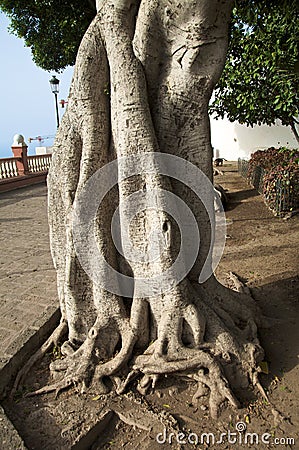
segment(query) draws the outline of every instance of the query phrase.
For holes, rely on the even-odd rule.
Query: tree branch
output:
[[[291,121],[290,126],[293,133],[298,144],[299,144],[299,134],[296,128],[295,123],[298,124],[298,120],[297,122],[293,117],[293,121]]]
[[[94,0],[87,0],[87,1],[90,6],[93,12],[94,11],[96,14],[96,1]]]

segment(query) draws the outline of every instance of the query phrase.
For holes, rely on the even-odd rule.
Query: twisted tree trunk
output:
[[[165,373],[186,374],[198,382],[197,398],[210,390],[210,413],[216,417],[220,405],[227,400],[234,406],[239,406],[234,393],[256,380],[257,366],[264,355],[257,338],[256,309],[250,296],[229,290],[217,282],[212,274],[211,242],[214,234],[208,219],[213,219],[213,195],[208,190],[201,200],[193,190],[206,179],[189,177],[189,186],[182,184],[182,173],[189,171],[189,163],[212,179],[212,156],[207,108],[213,88],[220,76],[225,60],[231,0],[98,0],[97,15],[84,37],[79,51],[67,109],[57,136],[48,180],[49,192],[49,218],[52,256],[55,264],[62,317],[61,330],[67,329],[67,339],[61,348],[65,358],[52,363],[52,371],[63,371],[60,380],[42,390],[58,390],[75,383],[98,383],[98,390],[107,391],[102,377],[112,377],[120,394],[134,376],[141,375],[139,390],[144,393]],[[199,235],[190,232],[194,241],[182,236],[174,212],[176,207],[181,221],[189,223],[188,215],[191,207],[200,236],[199,251],[189,268],[188,251],[199,244]],[[183,256],[185,273],[173,268],[185,241],[190,247]],[[114,181],[99,205],[99,194],[110,176]],[[116,230],[117,250],[112,239],[111,222]],[[179,159],[179,171],[173,161],[175,157],[184,158],[185,167]],[[98,258],[91,250],[93,246],[105,258]],[[179,199],[174,208],[169,208],[176,195]],[[108,171],[102,172],[109,162]]]

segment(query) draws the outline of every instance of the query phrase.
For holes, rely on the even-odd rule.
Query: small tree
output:
[[[62,318],[59,326],[37,354],[33,356],[17,379],[17,384],[33,362],[51,345],[68,333],[61,350],[65,358],[52,362],[51,369],[62,374],[60,380],[38,392],[62,389],[73,384],[80,384],[83,390],[93,380],[99,392],[107,392],[104,377],[112,377],[120,394],[133,377],[140,376],[139,391],[144,393],[166,374],[186,374],[198,383],[196,398],[210,392],[210,412],[215,418],[221,404],[226,401],[237,407],[238,402],[233,392],[246,387],[250,383],[257,385],[258,364],[264,356],[257,337],[258,312],[250,295],[233,291],[220,284],[212,274],[211,246],[214,232],[213,226],[214,196],[206,180],[212,178],[212,156],[208,112],[208,104],[212,91],[220,76],[225,61],[232,1],[204,0],[157,1],[119,0],[99,0],[97,6],[97,14],[84,36],[79,50],[67,108],[56,138],[48,182],[51,250],[55,267]],[[196,250],[195,259],[183,276],[178,277],[175,269],[181,246],[183,250],[183,260],[187,268],[189,254]],[[116,244],[111,235],[111,222],[116,230]],[[188,174],[189,186],[183,184],[184,174]],[[204,195],[194,195],[199,185]],[[179,233],[179,225],[184,225],[185,233]],[[186,252],[184,247],[186,240],[190,243]],[[92,257],[99,252],[104,258]],[[180,161],[179,170],[173,160]]]
[[[238,121],[247,125],[262,124],[273,125],[276,119],[280,119],[283,125],[290,126],[298,143],[299,137],[297,129],[299,110],[299,56],[299,14],[298,1],[293,1],[282,1],[278,3],[259,1],[243,1],[234,9],[231,30],[231,38],[225,68],[215,90],[215,98],[210,108],[211,112],[222,118],[226,115],[230,121]]]

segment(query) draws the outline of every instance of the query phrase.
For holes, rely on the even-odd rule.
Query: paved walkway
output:
[[[58,303],[56,291],[56,277],[51,258],[49,244],[47,217],[47,190],[45,184],[40,184],[0,194],[0,330],[0,370],[4,367],[11,359],[54,313],[57,309]]]

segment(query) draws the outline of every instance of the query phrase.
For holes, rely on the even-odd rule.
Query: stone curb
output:
[[[0,360],[0,400],[6,395],[10,388],[17,373],[25,362],[28,360],[28,356],[32,354],[42,345],[59,323],[60,317],[60,309],[55,307],[48,307],[44,314],[31,326],[21,333],[8,349],[9,354]],[[27,450],[22,439],[13,425],[6,415],[0,404],[0,448],[7,450]]]
[[[0,448],[7,450],[27,450],[27,449],[23,441],[14,427],[6,415],[2,407],[0,405]]]

